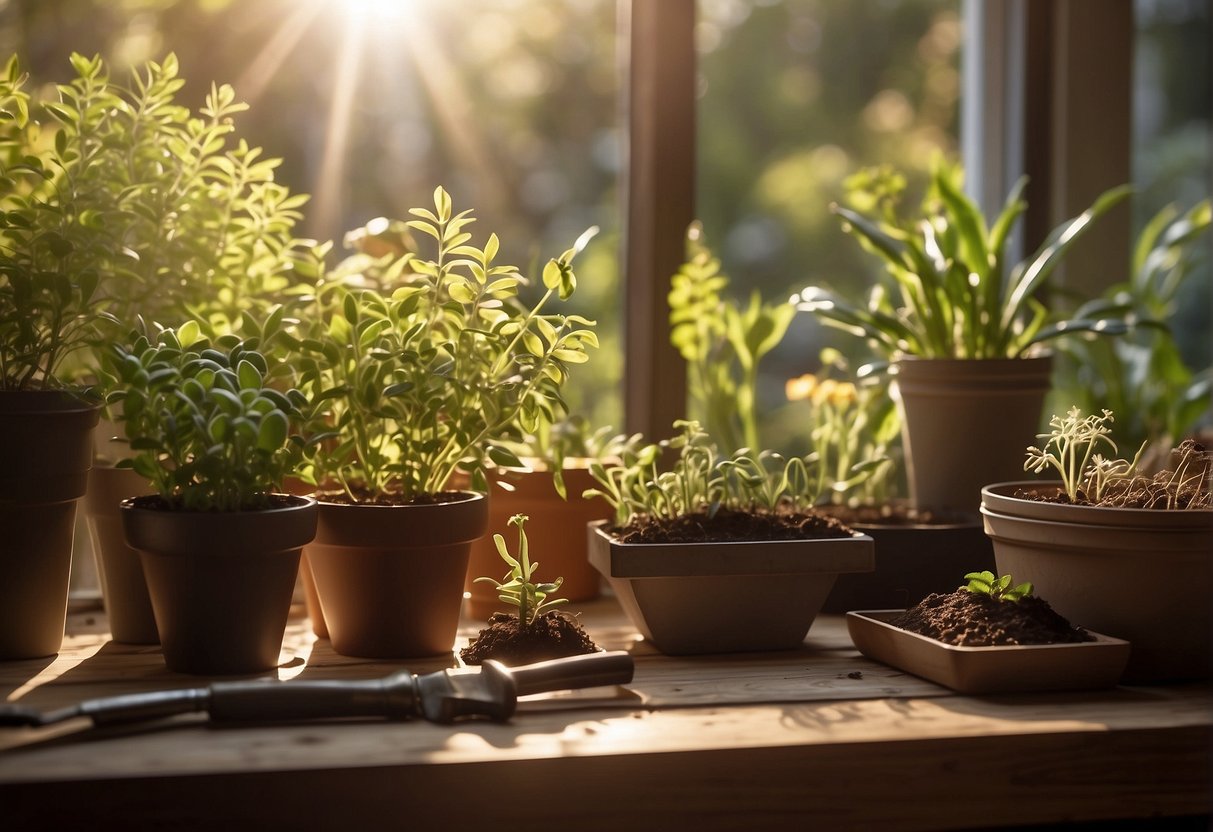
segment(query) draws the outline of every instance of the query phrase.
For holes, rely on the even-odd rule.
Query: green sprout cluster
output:
[[[996,578],[992,572],[986,571],[968,573],[964,577],[967,583],[963,588],[970,592],[981,595],[986,595],[997,601],[1017,602],[1032,595],[1034,590],[1033,586],[1029,581],[1014,585],[1010,574]]]

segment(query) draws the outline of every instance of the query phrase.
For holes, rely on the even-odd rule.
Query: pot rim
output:
[[[313,494],[313,497],[319,505],[326,508],[349,509],[420,509],[437,508],[453,506],[464,506],[474,503],[478,500],[486,500],[487,496],[481,493],[460,489],[452,491],[465,496],[461,499],[442,502],[424,503],[380,504],[368,503],[355,503],[328,501],[324,499],[322,495]]]
[[[284,497],[293,502],[289,505],[267,509],[232,511],[196,511],[177,509],[152,508],[136,505],[137,501],[150,497],[157,497],[159,494],[145,494],[123,499],[118,506],[123,511],[161,515],[212,515],[218,518],[222,517],[275,514],[301,510],[317,504],[317,500],[312,496],[298,495],[281,492],[272,492],[271,496]]]
[[[1013,492],[1018,489],[1062,489],[1062,482],[1054,480],[1024,480],[990,484],[982,488],[981,514],[994,513],[1002,516],[1031,518],[1046,522],[1059,522],[1042,515],[1059,514],[1072,514],[1085,515],[1094,522],[1099,516],[1117,519],[1108,526],[1121,527],[1137,524],[1151,526],[1159,524],[1164,517],[1169,522],[1187,519],[1178,525],[1185,529],[1197,529],[1213,525],[1213,508],[1191,509],[1154,509],[1130,507],[1096,506],[1053,503],[1014,496]],[[1098,525],[1084,520],[1080,525]]]

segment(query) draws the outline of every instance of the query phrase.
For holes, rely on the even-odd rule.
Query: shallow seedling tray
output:
[[[886,623],[903,610],[849,611],[846,616],[849,634],[857,649],[867,657],[965,694],[1096,689],[1116,685],[1129,658],[1130,644],[1126,641],[1091,632],[1096,641],[1064,644],[993,646],[972,647],[951,645]]]

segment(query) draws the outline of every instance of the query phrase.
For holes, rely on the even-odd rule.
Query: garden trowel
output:
[[[125,724],[188,713],[207,713],[212,722],[283,722],[354,717],[400,719],[420,717],[432,722],[447,723],[466,718],[486,718],[497,721],[507,721],[515,711],[517,697],[535,693],[629,683],[633,677],[633,661],[629,653],[618,651],[582,655],[511,668],[491,659],[478,668],[453,668],[418,676],[406,670],[378,679],[361,681],[313,680],[279,682],[267,680],[216,682],[203,687],[145,692],[92,699],[64,709],[45,712],[14,704],[0,704],[0,727],[48,726],[84,717],[94,726]]]

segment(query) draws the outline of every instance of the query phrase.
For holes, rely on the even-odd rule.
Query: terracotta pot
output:
[[[874,571],[840,574],[823,607],[823,612],[834,613],[869,609],[903,609],[913,605],[930,594],[951,592],[964,583],[963,576],[971,571],[994,570],[995,564],[992,543],[986,535],[979,514],[961,513],[948,523],[905,525],[888,525],[851,523],[852,528],[871,537],[875,548],[875,567]]]
[[[902,411],[904,444],[911,503],[919,509],[977,511],[983,485],[1022,476],[1025,448],[1035,441],[1045,397],[1050,387],[1051,356],[1032,358],[967,360],[904,358],[898,361],[891,392]]]
[[[488,516],[488,498],[470,494],[459,502],[389,506],[321,503],[316,540],[305,549],[320,604],[334,649],[342,655],[377,658],[410,658],[451,652],[457,631],[471,541],[484,534]]]
[[[539,577],[544,580],[565,579],[557,595],[574,602],[594,599],[601,594],[601,577],[589,563],[584,530],[587,524],[611,516],[610,506],[600,499],[586,500],[581,497],[583,491],[596,485],[587,467],[566,467],[563,473],[568,499],[562,499],[555,489],[550,472],[541,470],[498,472],[489,479],[509,483],[515,489],[494,488],[489,508],[488,533],[472,543],[465,588],[470,595],[468,611],[473,618],[484,619],[503,608],[492,585],[474,580],[479,576],[502,577],[508,569],[498,554],[491,535],[498,533],[504,536],[511,552],[516,551],[517,530],[507,524],[514,514],[528,515],[526,530],[532,559],[540,562]]]
[[[101,409],[63,391],[0,391],[0,536],[0,660],[35,658],[56,654],[61,647],[66,617],[77,499],[85,493],[88,472],[92,461],[92,434]]]
[[[1124,680],[1136,682],[1157,682],[1210,677],[1213,581],[1210,553],[1213,549],[1213,510],[1174,511],[1061,505],[1012,497],[1017,489],[1060,487],[1055,483],[1011,482],[988,486],[982,493],[985,530],[993,541],[998,573],[1034,583],[1036,593],[1050,602],[1055,609],[1075,624],[1130,641],[1133,647]]]
[[[139,644],[159,644],[159,637],[139,553],[128,545],[123,527],[121,504],[126,499],[148,493],[151,488],[148,480],[130,469],[96,465],[90,472],[84,504],[93,552],[97,561],[103,600],[113,640],[120,643]]]
[[[176,512],[141,507],[137,499],[122,502],[122,516],[129,545],[140,552],[167,667],[178,672],[209,675],[258,673],[274,669],[278,663],[302,547],[315,535],[317,512],[315,499],[291,496],[288,507],[248,512]]]
[[[838,539],[678,544],[623,544],[604,532],[605,520],[588,525],[590,561],[608,580],[630,621],[661,652],[676,655],[791,649],[800,646],[839,573],[870,571],[874,564],[874,546],[871,537],[857,533],[851,538]]]

